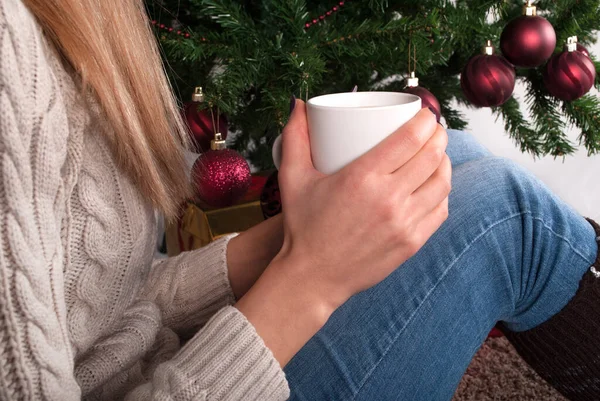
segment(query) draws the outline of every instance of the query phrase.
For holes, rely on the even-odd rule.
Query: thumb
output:
[[[306,108],[305,103],[292,97],[292,105],[293,109],[288,122],[283,131],[282,136],[282,143],[281,168],[285,169],[300,170],[298,171],[314,170],[311,155]]]

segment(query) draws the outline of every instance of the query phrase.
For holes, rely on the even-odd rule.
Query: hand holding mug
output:
[[[279,173],[281,194],[284,211],[283,220],[284,240],[281,250],[255,284],[235,305],[252,324],[282,366],[324,325],[333,311],[353,295],[380,282],[405,261],[415,254],[447,218],[451,171],[450,161],[445,153],[447,134],[429,110],[423,110],[367,152],[329,175],[316,169],[311,154],[311,143],[305,104],[298,100],[283,134],[283,157]]]
[[[447,217],[451,175],[450,161],[446,154],[447,134],[429,110],[423,110],[369,151],[335,173],[328,176],[314,168],[305,104],[298,100],[295,109],[283,133],[283,157],[279,174],[284,216],[284,244],[278,257],[291,260],[290,266],[303,266],[292,272],[335,307],[346,301],[351,295],[377,284],[401,264],[416,253]]]

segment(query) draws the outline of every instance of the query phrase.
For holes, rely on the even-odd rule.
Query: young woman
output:
[[[268,221],[238,236],[229,236],[199,250],[153,263],[156,209],[171,217],[190,191],[183,178],[185,134],[140,0],[0,0],[0,399],[97,400],[311,400],[449,400],[471,358],[497,320],[531,365],[572,400],[600,399],[598,343],[600,315],[596,228],[568,207],[529,174],[508,161],[494,157],[462,132],[445,132],[426,109],[379,146],[337,174],[323,177],[311,164],[304,104],[292,98],[293,113],[283,135],[283,159],[280,172],[285,215]]]

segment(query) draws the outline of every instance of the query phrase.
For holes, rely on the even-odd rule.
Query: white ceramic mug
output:
[[[307,105],[308,120],[312,159],[316,169],[326,174],[331,174],[336,172],[370,150],[416,115],[421,108],[421,99],[417,96],[411,94],[392,92],[349,92],[319,96],[308,100]],[[281,155],[281,136],[276,141],[273,148],[273,157],[276,165],[279,169]]]

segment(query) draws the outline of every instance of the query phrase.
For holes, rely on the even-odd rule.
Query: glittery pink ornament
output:
[[[225,147],[225,143],[220,133],[215,133],[215,139],[211,144],[211,150],[205,153],[201,154],[194,164],[192,171],[192,178],[197,190],[198,198],[208,205],[214,207],[224,207],[231,206],[245,195],[249,188],[251,183],[251,172],[247,161],[238,153]]]

